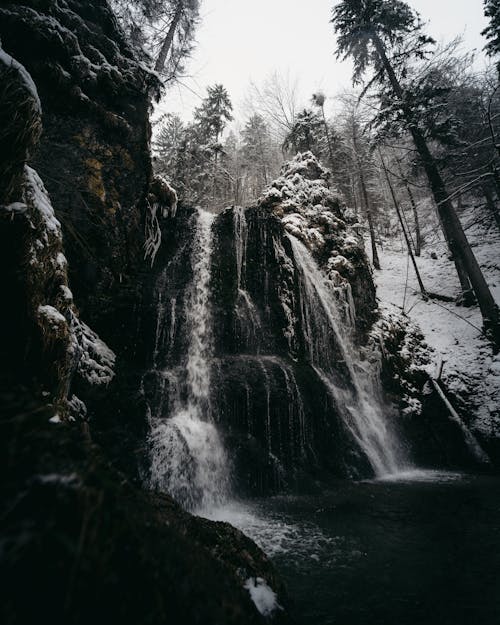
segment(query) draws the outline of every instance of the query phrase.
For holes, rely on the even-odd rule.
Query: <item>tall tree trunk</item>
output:
[[[435,199],[443,228],[447,233],[451,251],[454,257],[459,258],[468,276],[477,299],[481,312],[485,329],[497,345],[500,345],[500,317],[499,310],[477,261],[473,253],[449,196],[439,170],[422,133],[415,124],[409,123],[409,129],[428,179],[430,187]],[[383,43],[375,33],[373,41],[390,81],[395,94],[400,101],[403,112],[408,120],[411,120],[411,114],[404,102],[404,94],[392,66],[387,57]]]
[[[412,210],[414,220],[415,234],[415,256],[420,257],[421,253],[422,241],[421,236],[421,232],[418,213],[417,206],[415,201],[414,196],[407,178],[404,174],[401,164],[398,159],[398,169],[402,179],[403,179],[409,200]]]
[[[332,143],[327,121],[325,115],[324,110],[324,106],[321,106],[322,116],[326,135],[329,154],[330,163],[330,167],[333,173],[334,167],[334,160]]]
[[[164,69],[169,52],[172,46],[176,30],[183,12],[183,0],[178,0],[174,15],[166,36],[163,42],[155,64],[154,70],[160,74]]]
[[[353,203],[353,208],[356,218],[358,217],[358,209],[356,193],[356,185],[354,177],[353,178],[350,174],[349,176],[349,180],[351,188],[352,199]]]
[[[371,243],[372,251],[372,260],[374,268],[378,270],[381,269],[376,242],[375,232],[371,210],[361,161],[358,150],[358,146],[356,136],[356,130],[353,124],[352,134],[354,155],[355,155],[358,171],[359,178],[366,217],[368,222]]]
[[[421,254],[422,240],[418,212],[415,200],[411,189],[408,183],[406,183],[406,188],[412,210],[413,215],[414,219],[415,233],[415,254],[418,258]]]
[[[487,112],[488,122],[492,145],[496,150],[499,157],[500,155],[500,145],[497,139],[496,134],[493,123],[492,108],[494,97],[500,86],[500,85],[497,85],[489,99]]]
[[[447,231],[444,226],[437,205],[436,206],[436,210],[440,225],[444,235],[447,246],[450,251],[451,257],[455,265],[461,288],[461,295],[457,303],[466,307],[474,305],[476,302],[469,278],[462,261],[461,258],[451,252],[452,246]]]
[[[362,193],[366,217],[368,222],[372,252],[372,261],[375,269],[380,270],[381,268],[377,249],[375,232],[371,210],[364,175],[361,167],[359,167],[359,177]]]
[[[406,243],[408,250],[415,272],[421,293],[424,300],[428,300],[428,295],[423,283],[415,258],[412,247],[409,235],[406,229],[400,207],[399,206],[394,189],[381,152],[379,148],[378,151],[382,166],[389,189],[398,218]]]

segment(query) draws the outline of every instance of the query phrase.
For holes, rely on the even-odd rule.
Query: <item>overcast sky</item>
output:
[[[173,87],[167,94],[161,106],[162,111],[177,112],[184,120],[190,120],[193,109],[205,94],[207,85],[222,83],[228,90],[238,117],[244,117],[243,102],[250,80],[260,83],[275,70],[289,74],[292,78],[296,78],[305,104],[313,92],[320,89],[330,97],[350,86],[350,64],[337,62],[334,55],[335,43],[332,27],[329,21],[334,0],[201,0],[201,23],[197,33],[197,47],[187,67],[191,78],[183,79],[185,86]],[[417,10],[428,23],[427,30],[436,40],[450,40],[459,33],[463,34],[466,48],[481,51],[485,42],[480,33],[486,24],[482,0],[409,0],[409,4]]]

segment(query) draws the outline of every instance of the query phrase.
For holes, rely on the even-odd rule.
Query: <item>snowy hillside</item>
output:
[[[382,310],[403,312],[419,326],[429,347],[433,350],[432,363],[428,366],[430,375],[435,375],[443,360],[443,378],[448,388],[462,400],[473,406],[473,419],[471,425],[477,432],[489,437],[500,437],[500,354],[494,355],[491,345],[481,331],[482,321],[478,307],[467,308],[448,302],[431,299],[426,302],[421,297],[413,268],[403,241],[390,240],[385,242],[380,252],[382,269],[374,272],[378,296]],[[416,259],[427,291],[449,296],[456,296],[459,292],[459,285],[453,262],[449,260],[444,242],[435,235],[422,252],[422,256]],[[476,254],[498,303],[500,303],[500,236],[492,226],[488,231],[481,227],[476,226],[468,232]],[[467,226],[468,221],[466,216],[463,224]]]

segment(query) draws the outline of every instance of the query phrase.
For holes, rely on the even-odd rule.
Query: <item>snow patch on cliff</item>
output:
[[[42,181],[34,169],[25,165],[24,190],[24,198],[27,210],[20,214],[20,218],[26,218],[33,233],[28,250],[28,261],[31,267],[30,278],[35,317],[42,331],[48,345],[56,341],[62,342],[66,349],[61,351],[61,360],[57,365],[61,379],[60,396],[53,399],[63,413],[67,412],[71,417],[86,418],[86,406],[78,397],[70,394],[72,376],[76,373],[81,379],[94,386],[108,385],[114,377],[115,355],[93,330],[78,318],[74,305],[72,292],[68,285],[67,260],[63,252],[63,238],[61,225],[56,216],[49,196]],[[60,420],[61,416],[57,414],[52,421]]]
[[[50,305],[40,305],[38,308],[38,314],[43,320],[46,326],[55,331],[59,330],[62,327],[66,327],[67,323],[66,318],[54,307]]]

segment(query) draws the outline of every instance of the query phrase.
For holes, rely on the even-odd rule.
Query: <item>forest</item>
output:
[[[4,301],[0,309],[1,494],[0,519],[1,622],[7,625],[112,623],[151,625],[286,625],[496,625],[500,614],[500,0],[463,0],[432,5],[425,0],[338,0],[308,5],[292,0],[253,5],[206,0],[0,0],[0,248]]]

